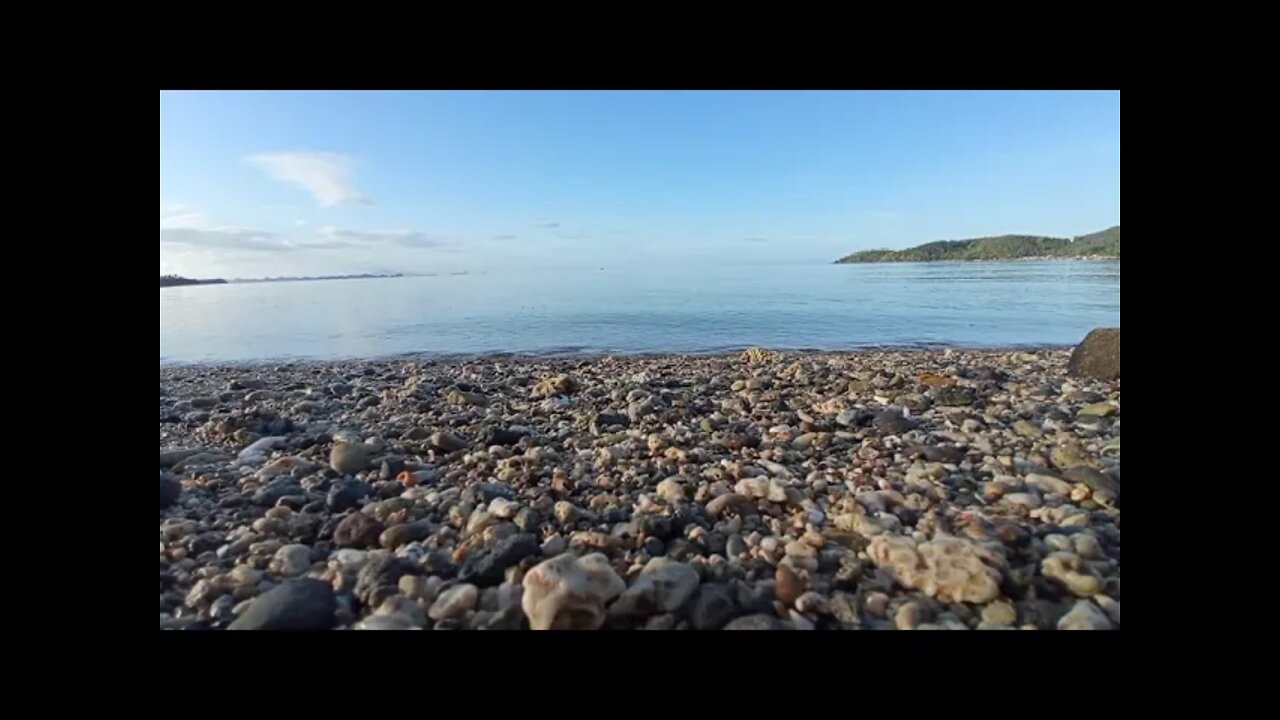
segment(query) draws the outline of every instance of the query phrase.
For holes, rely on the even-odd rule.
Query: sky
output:
[[[1072,237],[1120,223],[1120,92],[912,91],[537,91],[435,92],[201,91],[160,93],[160,272],[199,277],[253,277],[380,272],[422,273],[649,263],[720,264],[826,263],[858,249],[908,247],[926,242],[1013,233]]]

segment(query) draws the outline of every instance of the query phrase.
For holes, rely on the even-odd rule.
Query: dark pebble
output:
[[[336,605],[333,590],[329,583],[309,578],[285,581],[254,600],[244,612],[229,626],[230,630],[325,630],[333,627]]]

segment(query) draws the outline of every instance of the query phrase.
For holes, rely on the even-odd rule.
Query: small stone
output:
[[[522,608],[533,630],[563,629],[570,630],[597,630],[605,621],[605,603],[622,593],[626,588],[625,582],[615,572],[603,554],[594,553],[578,558],[571,554],[565,553],[539,564],[524,575],[523,583]]]
[[[395,525],[386,529],[379,535],[379,543],[383,548],[394,550],[406,544],[423,540],[431,536],[435,529],[435,525],[425,518],[414,522]]]
[[[917,427],[915,421],[904,416],[901,412],[894,410],[886,410],[877,414],[872,421],[874,427],[884,435],[895,435],[904,433]]]
[[[501,496],[490,501],[488,508],[488,512],[493,516],[500,519],[512,519],[520,509],[518,504]]]
[[[373,451],[370,447],[363,443],[336,442],[330,453],[330,467],[334,470],[345,475],[354,474],[368,468],[372,460]]]
[[[1083,599],[1076,602],[1072,609],[1060,618],[1057,624],[1057,630],[1110,630],[1114,628],[1108,616],[1090,600]]]
[[[426,625],[426,617],[417,601],[405,595],[397,594],[386,599],[380,604],[375,612],[376,615],[395,615],[404,617],[410,620],[415,627],[422,627]]]
[[[718,583],[707,583],[700,586],[694,599],[690,614],[690,621],[695,630],[717,630],[730,620],[737,611],[736,604],[732,594],[726,585]]]
[[[868,593],[864,600],[864,609],[871,615],[882,618],[886,617],[887,609],[890,599],[888,595],[882,592],[879,591]]]
[[[369,497],[372,493],[372,488],[368,483],[358,480],[350,479],[337,481],[330,489],[326,497],[326,505],[332,512],[340,513],[357,506],[360,500]]]
[[[802,613],[820,615],[825,615],[828,613],[829,605],[827,598],[819,593],[812,591],[807,591],[798,597],[795,602],[795,609]]]
[[[1031,509],[1037,508],[1041,506],[1041,501],[1038,495],[1034,493],[1008,493],[1001,498],[1004,504]]]
[[[1114,415],[1117,411],[1117,406],[1104,402],[1084,404],[1077,413],[1077,420],[1084,419],[1082,416],[1089,416],[1099,418],[1106,418]]]
[[[1040,427],[1024,419],[1017,419],[1012,426],[1012,430],[1017,434],[1021,436],[1033,439],[1037,439],[1042,437],[1046,434]]]
[[[163,509],[175,504],[180,496],[182,489],[181,483],[161,471],[160,478],[160,508]]]
[[[1101,491],[1106,491],[1118,496],[1120,492],[1120,483],[1108,474],[1086,465],[1075,465],[1068,468],[1062,472],[1063,478],[1074,483],[1083,483],[1096,492]]]
[[[556,534],[544,540],[541,547],[541,551],[544,556],[550,557],[554,557],[563,553],[568,546],[568,542],[563,536]]]
[[[1052,476],[1035,473],[1026,475],[1025,484],[1029,487],[1045,494],[1055,494],[1063,496],[1070,496],[1073,487],[1071,483]]]
[[[981,615],[983,621],[994,625],[1013,626],[1016,622],[1017,617],[1015,608],[1009,603],[1000,601],[987,604],[983,609]]]
[[[429,442],[431,446],[445,452],[455,452],[467,448],[468,444],[464,439],[452,433],[444,431],[440,431],[430,435]]]
[[[1116,625],[1121,625],[1120,614],[1120,602],[1113,599],[1106,595],[1095,595],[1093,599],[1104,611],[1112,622]]]
[[[791,606],[806,589],[806,583],[793,571],[785,565],[779,565],[776,570],[775,575],[777,598],[786,606]]]
[[[867,550],[876,565],[890,571],[893,577],[904,586],[922,591],[928,596],[951,602],[985,603],[998,596],[1001,573],[997,567],[1003,561],[989,548],[967,540],[939,534],[931,541],[918,544],[912,538],[889,535],[877,535]]]
[[[311,548],[301,544],[290,544],[282,547],[277,551],[271,564],[271,570],[286,577],[296,577],[304,574],[311,568]]]
[[[422,629],[412,618],[398,614],[375,614],[364,619],[354,626],[354,630],[370,631],[399,631],[418,630]]]
[[[742,516],[757,515],[758,513],[755,503],[747,496],[735,493],[730,493],[716,497],[705,505],[707,512],[714,517],[718,517],[727,512],[732,512]]]
[[[672,478],[668,478],[657,484],[657,494],[664,499],[671,503],[681,502],[685,500],[685,492],[683,487],[678,480]]]
[[[778,619],[770,615],[758,614],[754,614],[734,619],[724,626],[723,630],[779,630],[783,629],[782,625]]]
[[[362,512],[353,512],[342,519],[338,524],[333,533],[333,542],[340,547],[368,547],[377,544],[384,527],[378,520]]]
[[[618,617],[641,616],[664,612],[675,612],[691,597],[698,587],[700,580],[699,572],[691,566],[664,556],[651,559],[645,566],[631,587],[625,590],[609,609],[609,615]]]
[[[336,604],[333,589],[328,583],[308,577],[284,582],[256,598],[230,626],[230,630],[324,630],[333,627]]]
[[[1078,555],[1068,552],[1053,552],[1041,562],[1041,573],[1059,582],[1074,594],[1080,597],[1089,597],[1101,593],[1104,583],[1086,566]]]
[[[895,626],[900,630],[915,630],[923,618],[924,613],[924,609],[918,602],[910,601],[899,607],[894,618]]]
[[[476,586],[468,583],[462,583],[440,593],[428,612],[430,619],[438,621],[448,619],[458,618],[468,611],[474,608],[479,596],[479,591]]]

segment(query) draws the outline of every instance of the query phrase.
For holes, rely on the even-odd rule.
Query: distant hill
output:
[[[1070,239],[1022,235],[1009,235],[950,241],[938,241],[903,250],[869,250],[857,252],[837,260],[836,263],[913,262],[1023,259],[1032,258],[1120,258],[1120,225],[1103,231]]]
[[[191,279],[173,275],[162,275],[160,278],[160,288],[166,287],[211,284],[225,284],[228,282],[224,279]]]

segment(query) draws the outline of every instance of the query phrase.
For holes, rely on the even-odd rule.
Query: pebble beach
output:
[[[1067,371],[1072,349],[778,352],[757,348],[734,354],[548,358],[511,356],[243,365],[160,366],[160,628],[174,630],[1107,630],[1120,628],[1120,391],[1117,329],[1115,378]]]

